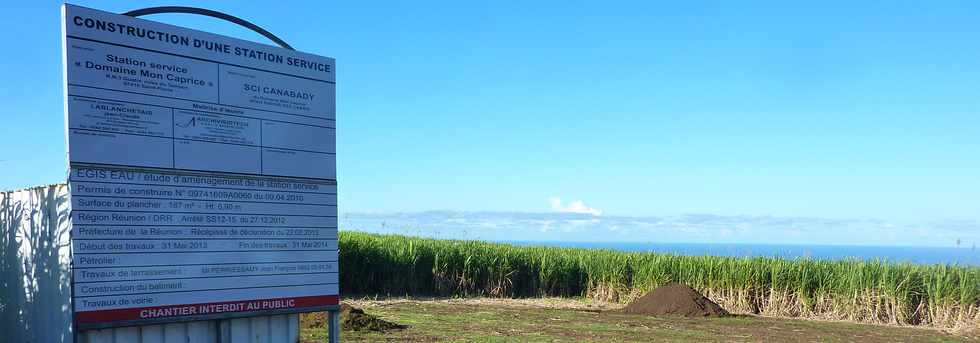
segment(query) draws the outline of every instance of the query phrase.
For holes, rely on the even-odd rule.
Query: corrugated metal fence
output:
[[[70,207],[67,185],[60,184],[0,193],[0,296],[0,341],[33,343],[72,342],[70,288],[70,248],[68,223]],[[85,331],[78,336],[81,343],[164,342],[299,342],[299,315],[293,314],[214,321],[205,321]]]
[[[298,342],[299,324],[299,316],[295,315],[266,316],[216,321],[203,321],[111,329],[84,331],[78,342],[87,343],[122,343],[126,342],[163,343],[190,343],[219,342],[223,343],[240,342]]]
[[[68,221],[70,206],[66,185],[52,185],[17,191],[0,193],[0,226],[2,233],[0,241],[0,289],[2,296],[0,300],[0,332],[4,335],[0,339],[11,342],[71,342],[70,268]]]

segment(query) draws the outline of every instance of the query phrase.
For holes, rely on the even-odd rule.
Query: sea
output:
[[[894,263],[939,264],[970,266],[980,266],[980,250],[972,246],[960,247],[908,247],[833,245],[780,245],[758,244],[710,244],[688,243],[626,243],[580,242],[518,241],[501,241],[504,243],[527,246],[547,246],[594,249],[607,249],[631,252],[651,252],[693,256],[709,255],[714,256],[753,257],[778,257],[788,259],[843,260],[880,260]]]

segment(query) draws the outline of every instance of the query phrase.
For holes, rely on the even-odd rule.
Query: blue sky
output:
[[[301,50],[338,58],[338,161],[341,213],[384,213],[438,210],[553,213],[588,212],[604,217],[682,217],[693,213],[730,217],[819,218],[909,224],[926,233],[917,236],[896,231],[889,244],[947,244],[954,235],[980,242],[980,95],[979,2],[823,2],[808,4],[777,2],[466,2],[265,2],[243,3],[194,1],[193,5],[231,13],[263,26]],[[65,174],[58,2],[24,1],[3,5],[7,13],[19,13],[0,22],[8,37],[0,68],[6,85],[0,95],[4,124],[0,129],[0,189],[59,182]],[[147,18],[260,41],[260,36],[216,20],[180,15],[158,15]],[[792,231],[777,225],[761,236],[758,231],[744,238],[851,243],[854,237],[817,230],[792,239]],[[78,2],[82,5],[115,12],[177,2]],[[961,229],[952,233],[936,223],[953,222]],[[861,241],[874,243],[876,234]]]

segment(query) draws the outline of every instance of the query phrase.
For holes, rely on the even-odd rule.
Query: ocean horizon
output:
[[[973,246],[957,247],[880,246],[840,245],[755,244],[735,243],[686,243],[596,242],[533,241],[499,240],[493,242],[525,246],[543,246],[590,249],[606,249],[631,252],[643,252],[664,253],[689,256],[700,256],[704,255],[738,257],[775,257],[787,259],[844,260],[861,260],[868,261],[879,260],[893,263],[938,264],[974,266],[980,266],[980,251]]]
[[[925,223],[901,223],[885,221],[758,216],[687,215],[653,217],[595,216],[588,214],[566,213],[481,212],[428,211],[399,213],[343,213],[340,220],[341,229],[386,234],[395,234],[443,239],[478,240],[513,244],[606,249],[635,252],[652,252],[694,256],[706,255],[744,257],[777,257],[789,259],[808,258],[819,260],[881,260],[896,263],[938,264],[980,266],[980,251],[974,247],[980,243],[980,226],[973,222]],[[924,232],[921,227],[942,228]]]

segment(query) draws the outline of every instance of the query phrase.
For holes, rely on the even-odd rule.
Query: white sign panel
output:
[[[338,268],[335,127],[335,63],[333,59],[72,5],[63,6],[63,17],[67,135],[70,167],[73,298],[76,324],[92,327],[263,313],[313,311],[338,304]]]

